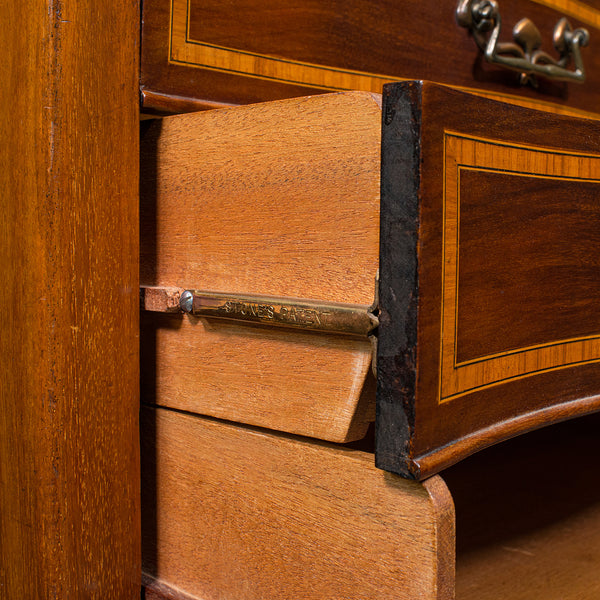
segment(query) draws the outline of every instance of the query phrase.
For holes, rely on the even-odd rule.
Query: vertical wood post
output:
[[[140,591],[138,376],[138,102],[139,0],[5,0],[0,8],[0,44],[4,52],[0,68],[0,274],[0,598],[138,598]]]

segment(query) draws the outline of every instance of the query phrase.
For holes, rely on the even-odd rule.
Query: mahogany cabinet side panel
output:
[[[6,598],[139,598],[140,576],[138,298],[138,76],[139,4],[137,0],[36,2],[4,1],[0,39],[4,53],[0,97],[0,127],[4,137],[0,150],[0,266],[3,288],[0,300],[0,597]]]

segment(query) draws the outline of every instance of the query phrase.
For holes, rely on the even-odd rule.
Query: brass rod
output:
[[[193,290],[186,290],[181,295],[179,304],[182,310],[196,317],[215,318],[246,322],[258,323],[271,326],[283,327],[360,336],[368,336],[378,324],[377,318],[369,311],[370,307],[362,305],[322,302],[311,300],[252,295],[239,295]]]

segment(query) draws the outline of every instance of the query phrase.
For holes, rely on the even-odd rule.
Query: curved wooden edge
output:
[[[462,438],[457,441],[429,453],[406,460],[406,472],[400,473],[406,477],[422,480],[451,466],[463,459],[475,453],[488,447],[524,433],[573,418],[590,414],[600,410],[600,396],[593,396],[587,398],[553,406],[524,414],[480,430]]]
[[[229,108],[237,104],[181,96],[161,93],[145,89],[142,89],[140,93],[140,100],[142,112],[158,115],[165,115],[194,112],[218,108]]]
[[[447,485],[441,477],[435,476],[423,483],[436,514],[438,547],[437,552],[438,563],[436,592],[435,600],[454,600],[455,578],[455,512],[453,499]],[[196,600],[197,596],[192,596],[174,587],[167,584],[147,573],[142,572],[142,600]]]
[[[436,599],[441,600],[453,600],[455,595],[456,547],[455,541],[456,537],[455,508],[454,501],[450,491],[442,477],[435,476],[423,482],[423,486],[427,491],[431,500],[436,517],[437,534],[436,538],[438,543],[437,554],[437,590]]]
[[[375,420],[376,394],[376,381],[371,369],[367,368],[359,395],[355,403],[355,409],[353,414],[350,419],[344,434],[339,436],[339,443],[348,443],[362,440],[367,434],[369,427]]]
[[[372,454],[324,443],[317,443],[165,410],[144,408],[141,415],[144,451],[144,566],[146,573],[172,588],[200,597],[289,598],[382,598],[446,600],[453,599],[454,509],[452,499],[441,476],[424,483],[412,482],[374,468]],[[179,600],[159,585],[152,588],[169,600]]]

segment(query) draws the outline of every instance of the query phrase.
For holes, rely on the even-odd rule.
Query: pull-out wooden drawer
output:
[[[600,202],[600,123],[516,108],[432,84],[408,81],[387,87],[381,111],[379,97],[366,93],[335,94],[167,118],[147,126],[143,136],[141,284],[175,296],[185,289],[278,298],[288,312],[296,297],[322,303],[322,315],[336,302],[366,314],[374,300],[374,281],[379,267],[377,382],[377,465],[419,480],[492,443],[548,423],[600,408],[600,314],[596,307],[600,289]],[[375,416],[370,375],[371,344],[367,336],[312,331],[317,317],[304,318],[304,330],[269,327],[266,318],[257,323],[147,312],[143,329],[143,397],[149,403],[337,442],[359,439]],[[274,301],[240,304],[267,313],[281,310]]]
[[[142,137],[141,278],[142,285],[194,289],[353,304],[367,308],[373,303],[379,251],[379,195],[381,98],[365,93],[308,98],[168,118],[152,123]],[[161,405],[337,442],[361,438],[374,417],[374,381],[369,376],[372,352],[368,337],[337,335],[167,314],[145,313],[142,325],[143,398]]]
[[[491,443],[551,422],[600,408],[600,316],[595,305],[600,294],[600,262],[597,251],[600,240],[600,122],[561,118],[487,101],[421,83],[390,86],[383,100],[382,173],[378,372],[377,465],[420,479]]]

